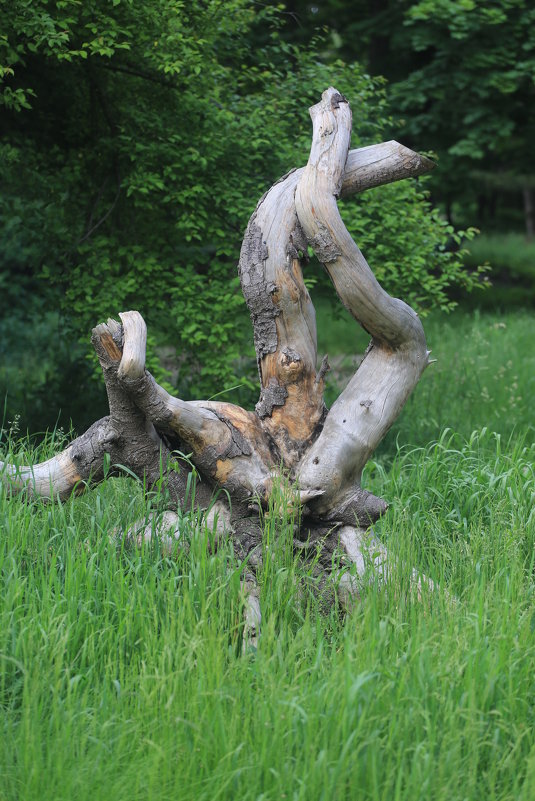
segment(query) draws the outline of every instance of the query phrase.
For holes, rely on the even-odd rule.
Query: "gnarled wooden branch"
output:
[[[311,109],[313,124],[313,141],[310,158],[296,189],[296,205],[300,221],[308,241],[327,270],[342,302],[355,318],[372,336],[372,341],[357,372],[331,410],[320,435],[301,461],[298,471],[299,481],[303,489],[321,487],[325,492],[314,504],[315,512],[350,523],[358,514],[363,502],[360,481],[363,467],[397,416],[428,363],[428,353],[422,325],[416,313],[404,302],[390,297],[379,285],[362,254],[348,232],[339,214],[337,202],[342,186],[351,129],[351,112],[346,99],[332,88],[324,93],[321,103]],[[368,497],[365,503],[373,505]],[[378,502],[377,511],[382,511]]]
[[[228,403],[180,400],[168,394],[145,368],[146,328],[141,315],[131,310],[94,328],[92,338],[106,383],[110,412],[60,454],[42,465],[18,468],[0,465],[13,491],[24,489],[30,494],[59,499],[126,468],[150,486],[166,481],[169,507],[190,502],[192,474],[196,470],[195,504],[206,512],[209,525],[218,513],[217,535],[232,537],[237,555],[247,559],[252,573],[261,563],[261,509],[269,504],[274,476],[282,470],[293,487],[289,506],[296,514],[295,549],[304,555],[322,549],[320,564],[329,569],[334,551],[339,547],[362,574],[367,545],[364,530],[386,510],[386,503],[360,487],[363,466],[394,420],[429,361],[422,325],[413,310],[401,301],[390,297],[380,286],[339,216],[337,198],[428,171],[433,163],[393,141],[349,151],[351,114],[347,100],[331,87],[312,110],[313,142],[307,167],[288,173],[261,198],[245,232],[239,266],[242,289],[252,320],[262,391],[254,413]],[[372,337],[367,353],[355,376],[328,413],[323,398],[326,359],[317,367],[315,310],[301,274],[309,245],[323,263],[343,304]],[[167,548],[175,541],[174,517],[161,517],[130,530],[129,538],[135,542],[145,541],[159,525]],[[261,620],[253,574],[247,580],[247,636],[253,638]],[[354,591],[354,577],[341,581],[345,595]],[[177,461],[177,452],[188,452],[191,462]],[[213,492],[220,493],[214,505]]]
[[[316,372],[317,349],[315,311],[302,277],[301,262],[307,260],[308,239],[296,210],[295,194],[307,167],[289,173],[273,186],[259,202],[245,233],[239,264],[239,272],[243,291],[252,319],[261,386],[261,395],[256,410],[266,430],[276,443],[286,464],[294,467],[315,436],[326,412],[323,401],[324,376],[329,367],[326,358]],[[393,141],[351,151],[342,165],[339,190],[346,197],[376,186],[427,172],[434,166],[432,161]]]

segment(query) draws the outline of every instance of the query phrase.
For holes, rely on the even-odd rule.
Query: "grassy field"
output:
[[[535,796],[535,481],[531,399],[534,393],[535,357],[531,317],[520,313],[504,317],[473,316],[431,320],[425,325],[437,364],[431,367],[366,474],[366,485],[392,504],[375,531],[396,556],[387,589],[373,584],[351,616],[319,609],[296,565],[281,548],[277,560],[267,560],[261,587],[264,621],[258,649],[242,653],[242,603],[239,567],[228,549],[209,555],[207,535],[186,512],[182,517],[191,552],[164,557],[155,545],[130,552],[110,542],[110,531],[141,517],[153,504],[132,481],[116,480],[58,507],[11,499],[0,489],[0,801],[35,799],[140,799],[252,799],[457,801],[487,799],[531,801]],[[364,348],[351,326],[331,320],[328,309],[320,308],[320,348],[334,357]],[[408,586],[413,565],[439,582],[439,589],[417,601]],[[351,368],[352,357],[338,359],[329,392],[333,395]],[[31,457],[41,459],[62,443],[48,440]],[[23,456],[24,445],[4,438],[1,449]]]
[[[423,319],[428,345],[436,362],[430,365],[381,447],[379,454],[395,453],[398,444],[424,445],[435,439],[447,427],[468,438],[474,430],[486,427],[507,438],[516,433],[520,435],[535,423],[532,400],[535,395],[535,350],[532,312],[517,312],[513,314],[485,314],[458,312]],[[318,354],[328,353],[333,368],[327,376],[327,397],[332,403],[353,372],[370,339],[338,303],[334,307],[324,299],[317,303]]]

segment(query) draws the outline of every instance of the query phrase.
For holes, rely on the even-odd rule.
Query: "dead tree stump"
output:
[[[195,502],[216,523],[219,536],[232,537],[237,555],[249,559],[251,572],[258,563],[262,533],[259,510],[267,508],[281,470],[287,479],[300,528],[295,533],[296,549],[311,543],[322,549],[324,569],[330,567],[334,549],[342,548],[360,576],[364,571],[365,532],[386,510],[387,504],[361,487],[362,469],[402,408],[429,361],[424,332],[417,314],[405,302],[391,297],[382,289],[341,219],[336,199],[430,170],[432,162],[393,141],[349,151],[352,115],[346,98],[331,87],[311,110],[313,137],[308,165],[284,175],[260,200],[245,231],[239,265],[242,290],[251,315],[261,388],[255,412],[224,402],[202,401],[186,402],[169,395],[145,369],[146,326],[140,314],[132,310],[95,327],[91,336],[106,382],[110,412],[53,459],[31,467],[2,466],[10,488],[51,499],[63,499],[126,468],[151,486],[162,479],[162,465],[170,507],[188,503],[192,467],[181,461],[177,471],[175,452],[188,453],[197,474]],[[372,338],[364,358],[352,380],[329,411],[322,398],[328,357],[317,366],[315,310],[301,274],[310,246],[330,276],[340,300]],[[353,579],[347,575],[340,586],[347,595],[355,589]],[[374,543],[374,560],[379,564],[387,557],[383,548]],[[249,626],[255,628],[257,600],[248,608]],[[139,541],[148,534],[143,527],[130,531]]]

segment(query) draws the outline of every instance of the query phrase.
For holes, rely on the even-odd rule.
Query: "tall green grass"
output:
[[[423,320],[428,346],[432,351],[431,358],[436,360],[425,372],[391,431],[380,448],[380,454],[395,454],[397,444],[423,445],[436,438],[443,429],[450,428],[468,438],[474,429],[486,427],[506,437],[517,432],[521,433],[535,424],[532,399],[535,395],[535,344],[533,315],[527,311],[504,314],[489,314],[459,310],[453,314],[431,316]],[[320,354],[327,352],[334,366],[327,378],[327,399],[332,404],[352,375],[370,339],[345,310],[333,309],[330,303],[324,299],[318,303],[318,349]]]
[[[462,324],[436,323],[437,343],[455,376],[444,400],[448,427],[424,442],[426,429],[415,427],[420,439],[393,447],[368,465],[364,483],[389,501],[390,509],[375,531],[392,552],[393,566],[386,588],[373,583],[350,616],[320,607],[289,547],[292,528],[292,511],[266,514],[261,595],[264,618],[257,649],[243,649],[243,569],[228,546],[213,554],[208,533],[187,510],[182,510],[182,527],[189,546],[165,557],[156,543],[129,551],[109,534],[158,507],[158,497],[146,498],[139,483],[116,478],[77,499],[53,506],[0,495],[0,799],[152,799],[366,799],[530,801],[535,795],[535,473],[535,446],[525,417],[516,426],[499,414],[496,427],[484,426],[481,404],[469,403],[458,385],[461,360],[486,352],[489,374],[494,375],[527,326],[526,318],[509,318],[505,329],[484,317]],[[439,583],[418,601],[409,584],[413,566]],[[4,441],[4,451],[14,447],[20,458],[41,459],[63,443],[46,442],[26,455],[23,444]],[[531,387],[529,370],[518,370],[517,397]],[[429,402],[424,393],[415,397],[411,413],[423,416]],[[505,403],[507,391],[486,381]],[[476,336],[490,343],[487,352],[476,347]]]

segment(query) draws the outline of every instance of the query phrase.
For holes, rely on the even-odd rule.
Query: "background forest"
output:
[[[529,160],[534,133],[535,9],[521,0],[486,3],[452,0],[264,4],[241,0],[131,2],[121,0],[3,3],[0,40],[2,193],[0,200],[0,395],[6,398],[4,418],[36,433],[59,423],[81,429],[105,410],[104,392],[90,359],[89,331],[98,321],[127,308],[139,308],[150,326],[150,368],[185,399],[229,391],[227,399],[249,404],[257,395],[250,329],[235,270],[245,223],[262,193],[288,169],[306,162],[310,129],[307,109],[329,83],[346,93],[354,109],[354,146],[393,138],[436,157],[438,165],[430,179],[402,183],[369,192],[344,208],[345,221],[384,286],[422,311],[449,309],[483,278],[478,268],[489,259],[495,290],[471,293],[471,305],[531,304],[534,298],[532,234],[534,173]],[[319,269],[312,264],[308,278],[319,299],[330,293]],[[474,226],[484,232],[473,241]]]

